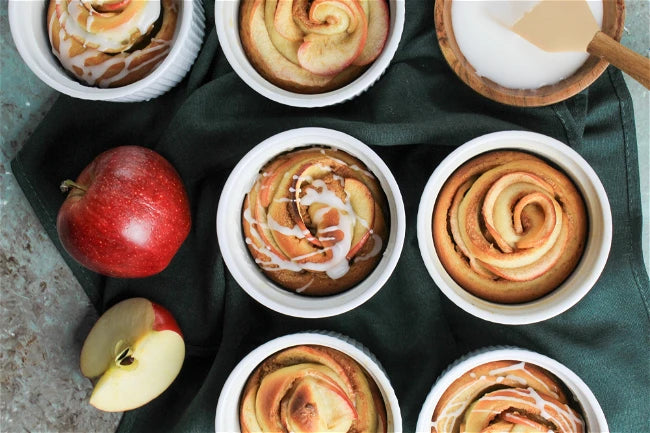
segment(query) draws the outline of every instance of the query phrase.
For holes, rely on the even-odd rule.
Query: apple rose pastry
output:
[[[582,196],[567,176],[537,157],[519,151],[499,151],[485,154],[469,161],[454,172],[442,188],[435,205],[433,219],[433,235],[436,251],[444,267],[456,282],[472,294],[493,302],[510,303],[526,302],[539,298],[559,286],[573,270],[580,259],[586,241],[587,219]]]
[[[389,12],[386,0],[242,0],[240,11],[240,35],[242,44],[249,59],[258,72],[272,83],[287,90],[303,93],[320,93],[341,87],[359,76],[366,66],[373,62],[383,50],[389,32]]]
[[[156,68],[169,53],[178,17],[178,0],[50,0],[47,18],[49,36],[53,52],[65,69],[82,83],[103,88],[124,86],[140,80]]]
[[[323,346],[292,346],[273,355],[257,367],[246,383],[240,402],[240,421],[242,432],[280,432],[307,433],[339,432],[362,433],[387,432],[387,415],[384,401],[376,384],[356,361],[342,352]]]
[[[330,295],[346,290],[361,281],[375,268],[381,257],[388,235],[386,212],[386,198],[377,180],[359,160],[342,151],[316,147],[289,152],[276,157],[264,167],[244,201],[242,222],[247,246],[258,265],[269,278],[284,288],[305,295]]]
[[[508,433],[581,433],[585,431],[585,424],[582,416],[571,407],[560,381],[544,369],[528,363],[511,361],[494,361],[479,366],[467,372],[451,384],[441,397],[433,413],[431,433]]]

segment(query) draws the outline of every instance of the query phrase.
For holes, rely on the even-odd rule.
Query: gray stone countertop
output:
[[[10,162],[56,99],[55,92],[42,83],[23,63],[14,46],[9,27],[6,0],[0,3],[0,101],[2,105],[0,145],[0,345],[0,432],[51,431],[105,432],[114,431],[121,414],[108,414],[95,409],[87,403],[93,386],[79,373],[78,360],[83,340],[97,317],[84,292],[48,237],[11,173]],[[646,267],[650,268],[648,231],[649,211],[649,92],[636,82],[627,79],[634,102],[640,165],[642,201],[644,215],[643,246]],[[650,3],[646,0],[628,0],[626,26],[623,43],[634,50],[647,56],[650,52]]]

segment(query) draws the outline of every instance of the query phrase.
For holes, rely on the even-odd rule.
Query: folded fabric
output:
[[[45,228],[100,313],[122,299],[141,295],[168,308],[177,319],[188,343],[186,362],[176,382],[156,400],[123,416],[119,431],[213,431],[216,403],[224,381],[240,359],[257,346],[279,335],[315,329],[336,331],[358,340],[375,354],[391,379],[401,406],[404,431],[414,431],[420,407],[439,374],[455,359],[474,349],[492,345],[514,345],[540,352],[565,364],[586,382],[600,402],[613,432],[641,432],[650,426],[648,391],[650,387],[650,294],[640,246],[641,216],[636,143],[631,100],[620,72],[611,68],[587,90],[565,102],[543,108],[519,108],[500,105],[473,92],[454,75],[438,49],[433,22],[433,1],[408,2],[404,35],[394,59],[382,78],[363,95],[342,104],[320,109],[298,109],[274,103],[255,93],[235,74],[220,51],[213,21],[214,2],[205,0],[208,30],[202,50],[189,76],[177,88],[154,101],[127,105],[78,100],[61,96],[14,161],[11,168]],[[506,326],[485,322],[462,311],[441,294],[424,267],[416,240],[417,207],[426,181],[439,162],[458,145],[485,133],[512,129],[540,132],[562,141],[580,153],[598,173],[609,197],[613,215],[613,243],[606,268],[594,289],[572,309],[546,322],[523,326]],[[401,189],[406,209],[407,227],[403,254],[391,278],[375,297],[353,311],[330,318],[311,320],[283,316],[258,304],[235,283],[221,259],[215,231],[215,218],[220,191],[232,168],[246,152],[262,140],[283,130],[306,126],[328,127],[345,132],[372,146],[392,170]],[[157,276],[133,280],[105,278],[80,267],[61,249],[55,226],[56,214],[64,198],[57,188],[61,180],[75,177],[100,151],[126,144],[153,147],[178,169],[190,196],[193,224],[191,233],[168,268]]]

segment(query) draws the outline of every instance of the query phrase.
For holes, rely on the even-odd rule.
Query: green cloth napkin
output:
[[[322,109],[298,109],[277,104],[255,93],[235,74],[220,51],[213,23],[213,0],[205,0],[207,32],[203,48],[189,76],[176,89],[151,102],[128,104],[89,102],[61,96],[11,166],[43,225],[100,313],[121,299],[144,296],[169,308],[179,322],[187,342],[187,357],[178,379],[163,395],[144,407],[124,414],[119,431],[156,431],[213,432],[216,405],[224,381],[240,359],[257,346],[280,335],[309,330],[330,330],[350,336],[368,347],[381,362],[391,380],[400,403],[405,433],[414,431],[421,405],[439,374],[455,360],[470,351],[492,345],[514,345],[539,352],[560,361],[579,375],[597,396],[613,432],[642,432],[650,427],[650,294],[640,246],[641,217],[636,144],[631,101],[620,71],[610,68],[587,90],[565,102],[548,107],[523,109],[496,104],[473,92],[454,75],[440,53],[434,32],[433,1],[409,1],[401,44],[388,70],[372,88],[352,101]],[[506,326],[485,322],[462,311],[441,294],[424,267],[416,240],[417,208],[425,183],[438,163],[456,147],[478,135],[501,130],[531,130],[554,137],[578,151],[598,173],[609,197],[613,215],[613,243],[606,268],[595,287],[574,307],[554,319],[526,326]],[[403,195],[407,220],[406,240],[400,261],[386,285],[369,301],[349,313],[325,319],[296,319],[276,313],[255,302],[232,279],[221,258],[215,231],[215,218],[221,189],[232,168],[255,144],[280,131],[303,126],[319,126],[341,130],[372,146],[393,172]],[[155,148],[177,168],[190,194],[193,225],[191,233],[166,271],[150,278],[129,280],[105,278],[80,267],[62,250],[55,229],[55,217],[64,197],[57,188],[61,180],[75,177],[101,151],[127,143]]]

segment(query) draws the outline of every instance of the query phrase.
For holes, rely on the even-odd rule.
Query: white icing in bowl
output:
[[[589,54],[578,52],[545,52],[512,31],[509,27],[537,4],[539,0],[454,0],[451,5],[451,18],[454,36],[460,50],[479,76],[485,77],[505,87],[513,89],[534,89],[556,83],[574,74],[588,59]],[[587,0],[598,26],[602,27],[603,15],[603,4],[601,0]]]

